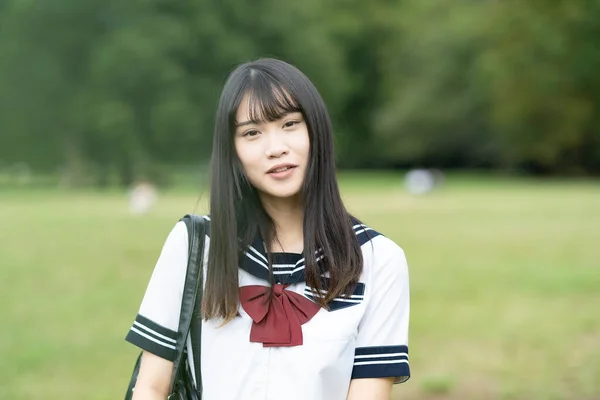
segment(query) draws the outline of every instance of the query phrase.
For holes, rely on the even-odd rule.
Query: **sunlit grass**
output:
[[[395,389],[396,399],[588,399],[600,397],[600,194],[598,182],[568,182],[448,177],[445,186],[423,198],[406,195],[399,175],[347,174],[342,177],[342,190],[349,209],[368,224],[395,240],[405,249],[410,265],[412,297],[410,347],[413,378]],[[0,296],[3,328],[0,332],[0,399],[121,399],[138,351],[123,340],[137,309],[163,241],[176,220],[185,213],[205,210],[206,192],[197,204],[201,192],[180,190],[164,193],[156,209],[147,218],[129,215],[125,196],[119,192],[14,190],[0,193]]]

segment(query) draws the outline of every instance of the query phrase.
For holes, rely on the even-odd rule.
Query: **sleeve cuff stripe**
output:
[[[385,360],[371,361],[367,361],[355,362],[353,366],[368,365],[391,364],[398,363],[404,363],[408,364],[408,360],[396,359],[398,360]]]
[[[404,382],[410,378],[410,368],[407,360],[402,360],[400,361],[395,361],[392,363],[383,363],[364,365],[355,365],[352,372],[352,379],[371,378],[394,378],[394,382],[395,384]]]
[[[170,361],[173,361],[176,355],[175,346],[160,344],[145,336],[140,334],[140,333],[137,329],[133,328],[129,331],[126,337],[126,341],[135,345],[144,350]]]
[[[155,332],[168,338],[175,340],[177,336],[177,331],[172,330],[168,328],[164,327],[149,319],[140,314],[138,314],[135,319],[135,323],[136,322],[141,325],[148,330]]]
[[[373,358],[355,359],[354,362],[356,366],[358,362],[359,363],[369,363],[373,364],[389,362],[391,361],[394,362],[408,362],[408,359],[405,357],[381,357],[379,358]]]
[[[176,344],[176,340],[161,334],[141,324],[136,321],[134,321],[134,326],[155,337],[171,343]]]
[[[377,346],[363,347],[359,347],[355,349],[355,358],[362,356],[373,357],[384,356],[393,356],[400,353],[408,354],[408,346],[404,345],[400,345],[396,346]]]
[[[146,339],[151,341],[164,347],[166,347],[174,350],[177,348],[173,345],[165,342],[155,338],[141,331],[134,327],[132,327],[130,332],[134,332],[139,335],[145,338]]]
[[[408,358],[408,353],[390,353],[388,354],[379,354],[361,355],[357,355],[356,354],[355,359],[384,358],[394,357],[401,358]]]

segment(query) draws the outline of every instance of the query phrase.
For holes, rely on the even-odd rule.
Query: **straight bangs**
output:
[[[242,121],[236,121],[236,114],[240,104],[244,96],[248,96],[249,117],[251,122],[257,124],[276,121],[289,113],[296,112],[304,112],[299,103],[295,100],[288,89],[272,77],[262,71],[253,70],[250,75],[245,89],[240,95],[235,107],[231,111],[231,120],[234,126]]]

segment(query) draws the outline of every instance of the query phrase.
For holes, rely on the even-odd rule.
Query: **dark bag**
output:
[[[202,301],[203,283],[203,258],[206,227],[204,219],[196,215],[186,215],[180,220],[185,222],[188,230],[189,245],[188,254],[188,263],[185,283],[182,300],[180,318],[176,342],[176,355],[171,385],[171,393],[168,397],[169,400],[201,400],[202,389],[200,363],[200,349],[201,323],[200,306]],[[140,354],[135,365],[129,385],[124,400],[131,400],[137,379],[141,362],[142,354]],[[188,332],[191,336],[193,361],[197,384],[195,388],[193,375],[187,360],[187,354],[186,347]]]

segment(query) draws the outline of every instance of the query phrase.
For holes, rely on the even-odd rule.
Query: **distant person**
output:
[[[238,66],[230,75],[223,89],[216,116],[212,157],[209,229],[208,256],[204,264],[205,288],[204,292],[201,367],[204,400],[340,400],[389,399],[393,383],[405,382],[410,376],[408,360],[409,288],[407,264],[403,250],[390,239],[363,224],[346,210],[341,198],[335,173],[333,135],[330,118],[323,100],[310,80],[294,66],[274,59],[261,59]],[[179,221],[168,235],[127,341],[144,349],[134,400],[165,399],[169,391],[187,261],[188,241],[186,225]]]
[[[129,195],[129,212],[135,215],[143,215],[149,213],[157,202],[157,191],[155,186],[148,182],[142,181],[134,184],[131,189]]]

